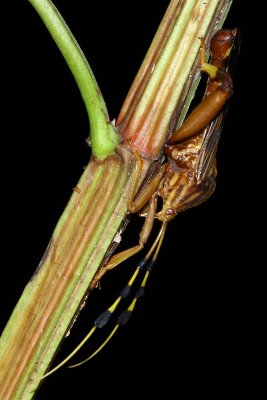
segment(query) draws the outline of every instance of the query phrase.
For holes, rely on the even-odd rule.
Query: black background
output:
[[[85,366],[72,370],[63,368],[44,382],[36,397],[38,399],[86,399],[92,396],[118,398],[162,395],[166,398],[186,398],[193,395],[203,395],[215,398],[230,391],[236,394],[250,386],[243,372],[251,370],[250,355],[251,302],[256,290],[252,270],[258,267],[258,247],[256,238],[262,224],[262,216],[258,214],[262,201],[262,185],[258,186],[256,180],[260,173],[258,149],[261,145],[264,127],[257,131],[255,124],[259,99],[253,92],[259,83],[262,70],[252,59],[258,38],[255,20],[245,2],[235,0],[225,26],[230,28],[241,26],[242,44],[235,80],[235,89],[218,152],[218,182],[216,192],[205,204],[179,215],[169,226],[163,247],[146,292],[131,320],[102,352]],[[1,194],[2,223],[0,293],[0,323],[3,328],[24,287],[32,275],[45,249],[54,228],[89,158],[89,150],[85,143],[89,128],[86,112],[74,81],[63,59],[39,18],[28,1],[1,1],[1,177],[2,187]],[[169,0],[151,1],[97,2],[92,6],[90,1],[58,0],[54,1],[74,34],[89,61],[106,101],[111,118],[116,117],[167,6]],[[136,260],[132,260],[106,277],[102,284],[102,290],[93,293],[58,355],[58,361],[70,351],[90,328],[95,317],[111,303],[127,280]],[[124,237],[128,245],[136,243],[141,223],[135,216]],[[76,357],[77,361],[90,354],[97,342],[92,342]],[[255,24],[254,28],[248,23],[249,17]]]

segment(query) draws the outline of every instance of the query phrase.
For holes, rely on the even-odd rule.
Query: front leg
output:
[[[168,141],[168,144],[173,144],[196,135],[203,131],[220,112],[229,98],[232,94],[233,90],[232,80],[227,70],[228,66],[229,57],[237,34],[237,30],[223,30],[217,32],[211,40],[211,59],[209,63],[205,63],[205,57],[206,51],[203,40],[201,41],[200,52],[200,68],[202,72],[206,72],[209,76],[206,92],[201,103],[196,106],[192,111],[178,130],[172,134]]]
[[[92,290],[97,285],[106,272],[111,270],[135,254],[142,250],[151,232],[153,225],[156,211],[157,203],[157,195],[158,194],[154,193],[151,198],[149,202],[149,206],[147,214],[141,231],[139,237],[139,244],[130,248],[120,252],[111,257],[111,259],[104,265],[100,269],[96,274],[91,282],[90,287]]]

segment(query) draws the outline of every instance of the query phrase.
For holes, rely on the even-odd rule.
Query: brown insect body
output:
[[[216,161],[216,154],[217,146],[222,125],[222,116],[217,116],[217,120],[213,120],[219,112],[223,113],[222,108],[232,93],[232,80],[227,70],[228,58],[236,36],[237,30],[221,30],[211,39],[211,59],[209,65],[202,60],[201,69],[210,74],[206,90],[203,101],[195,108],[181,127],[169,139],[165,148],[165,152],[168,157],[168,161],[165,167],[165,174],[158,188],[158,194],[163,200],[163,206],[161,211],[156,214],[156,218],[162,221],[167,222],[174,218],[179,212],[202,203],[213,193],[216,185],[215,179],[217,174]],[[204,168],[204,172],[199,172]],[[204,132],[202,129],[204,125]]]
[[[163,222],[161,229],[147,256],[149,258],[157,245],[156,255],[157,255],[166,230],[167,223],[182,211],[202,203],[213,193],[216,184],[215,179],[217,174],[216,163],[216,151],[223,123],[226,102],[232,93],[232,81],[228,71],[229,58],[237,34],[236,30],[223,30],[216,33],[211,41],[211,60],[207,64],[205,59],[206,51],[203,41],[201,42],[200,55],[200,69],[208,74],[209,78],[203,100],[200,104],[196,106],[183,123],[169,138],[165,147],[165,153],[168,159],[166,163],[160,166],[158,171],[142,188],[136,195],[143,164],[142,158],[134,147],[128,142],[136,158],[136,170],[134,175],[131,193],[129,197],[128,210],[131,213],[141,212],[145,219],[139,238],[138,244],[115,255],[104,265],[100,269],[95,276],[91,284],[91,289],[96,286],[105,273],[135,254],[143,248],[152,230],[155,218]],[[162,198],[162,209],[157,211],[158,197]]]
[[[161,211],[157,213],[155,217],[163,222],[167,222],[173,219],[180,212],[204,202],[213,192],[215,188],[216,167],[210,177],[209,175],[204,180],[199,183],[196,180],[192,175],[192,170],[178,170],[176,164],[171,160],[166,165],[166,173],[164,179],[159,187],[157,194],[163,199],[163,205]]]

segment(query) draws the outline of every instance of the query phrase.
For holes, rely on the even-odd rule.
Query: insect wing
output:
[[[197,182],[201,182],[204,178],[210,174],[216,160],[216,155],[218,144],[223,127],[225,119],[227,112],[227,107],[224,107],[223,111],[213,120],[205,130],[203,144],[202,144],[196,169],[196,176]],[[233,45],[230,52],[228,60],[228,64],[225,70],[230,74],[232,81],[234,76],[237,65],[238,56],[240,51],[240,30],[236,28],[233,30],[234,40]]]
[[[218,144],[223,127],[227,110],[225,108],[209,125],[205,130],[204,138],[199,155],[198,160],[196,167],[196,179],[198,183],[203,182],[206,176],[210,175],[216,161],[216,156]]]

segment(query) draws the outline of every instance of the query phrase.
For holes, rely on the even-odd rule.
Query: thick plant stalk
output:
[[[133,146],[146,157],[157,158],[158,152],[162,147],[166,136],[174,130],[179,116],[179,122],[183,118],[197,85],[199,72],[199,61],[198,57],[201,37],[208,43],[214,32],[219,10],[225,10],[225,6],[230,8],[230,2],[220,1],[172,1],[169,6],[148,52],[121,110],[116,124],[119,131],[125,139],[130,139]],[[193,85],[192,92],[187,101],[188,88],[192,86],[193,80],[197,82]]]
[[[129,192],[135,164],[135,160],[125,141],[115,149],[108,151],[104,157],[93,157],[78,183],[67,207],[59,221],[45,254],[36,273],[26,287],[1,338],[0,347],[0,399],[31,399],[60,343],[78,312],[81,303],[87,294],[91,282],[125,216]],[[176,125],[185,100],[192,85],[198,62],[199,36],[210,37],[215,29],[220,26],[231,4],[228,0],[172,0],[141,69],[130,91],[117,122],[117,129],[124,139],[131,138],[131,142],[147,160],[144,164],[142,180],[146,174],[152,161],[158,157],[167,134]],[[79,72],[72,68],[76,81],[79,82]],[[60,42],[61,50],[64,56],[64,43]],[[48,24],[49,31],[53,34],[53,26]],[[46,1],[30,1],[39,5]],[[83,97],[87,99],[85,90]]]

